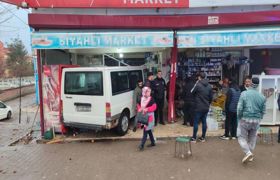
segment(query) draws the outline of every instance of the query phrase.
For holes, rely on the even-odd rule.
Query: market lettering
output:
[[[123,2],[125,5],[130,4],[178,4],[179,2],[179,0],[123,0]]]
[[[60,46],[67,47],[81,47],[94,46],[98,46],[100,43],[100,38],[96,37],[84,36],[79,36],[77,37],[72,37],[60,38],[59,41]]]
[[[276,42],[280,42],[280,32],[276,33],[275,34],[275,40]]]
[[[115,47],[124,46],[141,46],[146,43],[146,41],[145,36],[142,36],[131,35],[127,36],[109,36],[103,37],[104,42],[106,46],[112,47],[117,46]]]
[[[245,34],[244,36],[245,44],[254,42],[258,42],[259,41],[257,37],[253,34]]]

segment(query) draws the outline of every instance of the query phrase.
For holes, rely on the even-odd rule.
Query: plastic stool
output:
[[[258,136],[259,134],[260,142],[261,143],[266,143],[270,144],[269,143],[273,144],[273,133],[271,128],[264,127],[260,127],[258,131],[259,131]]]
[[[175,157],[179,157],[184,158],[192,155],[191,142],[191,138],[189,137],[177,137],[175,143]]]

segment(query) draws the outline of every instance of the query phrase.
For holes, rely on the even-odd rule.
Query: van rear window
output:
[[[65,94],[84,95],[95,95],[102,96],[103,94],[103,81],[102,72],[66,72],[65,75],[65,81],[64,92]]]

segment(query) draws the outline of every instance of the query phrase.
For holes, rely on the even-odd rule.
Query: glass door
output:
[[[260,77],[260,84],[259,89],[262,94],[266,97],[266,112],[261,123],[261,124],[266,125],[273,125],[275,124],[274,119],[275,121],[276,111],[275,105],[276,101],[276,96],[275,98],[276,92],[275,94],[276,86],[276,78],[264,77]]]

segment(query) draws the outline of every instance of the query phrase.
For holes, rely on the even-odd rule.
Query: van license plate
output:
[[[91,112],[91,107],[89,106],[76,106],[76,111],[79,112]]]

